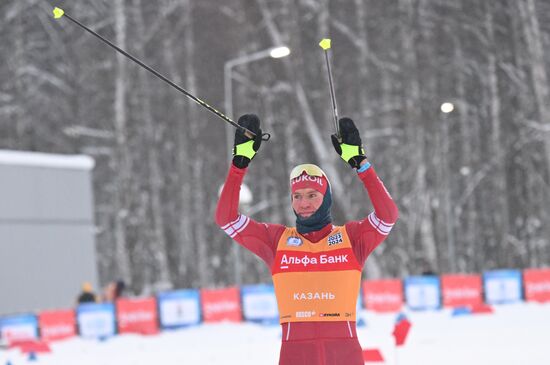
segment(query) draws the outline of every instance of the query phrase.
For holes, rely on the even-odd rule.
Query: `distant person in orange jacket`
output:
[[[365,155],[358,130],[350,118],[339,119],[341,139],[331,135],[333,145],[338,154],[356,171],[366,190],[375,210],[361,220],[348,222],[342,226],[333,225],[330,211],[332,200],[332,193],[328,177],[318,166],[311,164],[297,165],[290,174],[291,205],[296,216],[296,227],[287,227],[277,224],[260,223],[238,213],[239,191],[248,166],[261,145],[260,119],[252,113],[239,118],[238,123],[257,135],[254,139],[248,138],[241,130],[237,130],[233,152],[234,157],[217,206],[216,222],[229,236],[262,259],[271,270],[277,299],[282,330],[282,342],[279,365],[363,365],[362,350],[356,335],[356,303],[359,293],[362,269],[368,256],[388,235],[398,217],[397,207]],[[362,196],[356,196],[353,201],[360,205]]]
[[[97,301],[97,297],[93,290],[92,284],[88,282],[84,282],[82,285],[82,290],[77,299],[77,304],[90,303],[94,303]]]

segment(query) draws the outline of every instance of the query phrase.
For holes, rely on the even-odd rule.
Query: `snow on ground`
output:
[[[368,324],[358,330],[359,338],[363,348],[379,348],[386,360],[385,364],[410,365],[414,364],[431,365],[478,364],[489,365],[550,365],[550,304],[520,304],[496,306],[494,314],[486,314],[452,317],[449,310],[434,312],[405,312],[413,325],[406,345],[395,351],[391,334],[396,315],[364,312],[360,315]],[[39,354],[37,361],[28,361],[28,357],[17,350],[0,350],[0,365],[20,365],[24,364],[51,365],[172,365],[202,364],[222,365],[277,365],[281,333],[278,326],[264,326],[246,323],[238,324],[223,323],[203,325],[195,327],[165,332],[155,336],[123,335],[101,341],[76,338],[51,344],[52,354]]]

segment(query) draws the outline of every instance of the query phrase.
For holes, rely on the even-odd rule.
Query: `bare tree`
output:
[[[116,59],[117,67],[115,81],[114,115],[116,144],[115,171],[117,171],[115,178],[115,203],[114,232],[116,251],[116,266],[118,269],[118,273],[124,281],[131,284],[131,267],[126,233],[127,219],[129,212],[129,186],[131,183],[131,170],[132,170],[128,139],[127,122],[127,92],[128,82],[126,69],[127,61],[121,54],[117,54]],[[126,9],[124,4],[124,0],[114,0],[114,7],[115,27],[116,41],[120,48],[126,48]]]

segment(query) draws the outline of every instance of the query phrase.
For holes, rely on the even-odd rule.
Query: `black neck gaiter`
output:
[[[332,222],[332,218],[330,212],[332,202],[331,193],[330,187],[328,187],[324,196],[323,201],[320,207],[314,214],[307,218],[303,218],[294,212],[296,216],[296,226],[297,230],[300,234],[304,234],[319,230],[328,224]]]

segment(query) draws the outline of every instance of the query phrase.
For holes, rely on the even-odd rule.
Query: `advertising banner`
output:
[[[158,332],[159,328],[158,324],[157,305],[155,298],[145,298],[137,299],[123,298],[116,301],[116,315],[118,326],[118,333],[125,333],[153,334]]]
[[[167,329],[172,329],[187,326],[199,324],[201,319],[200,312],[200,298],[199,291],[194,289],[186,289],[161,293],[157,296],[161,327]]]
[[[525,298],[527,301],[548,302],[550,301],[550,269],[529,269],[523,271],[524,284],[525,294]]]
[[[448,274],[441,277],[442,294],[443,298],[443,305],[446,307],[474,307],[483,303],[482,288],[482,280],[481,275],[462,275]]]
[[[243,286],[241,290],[244,318],[248,321],[264,323],[268,324],[271,323],[278,323],[279,319],[278,308],[273,285],[252,285],[248,286]]]
[[[39,314],[38,318],[40,329],[40,336],[42,340],[49,341],[65,339],[76,336],[76,322],[74,310],[56,310],[54,311],[44,311]]]
[[[86,303],[78,306],[76,311],[77,315],[77,322],[80,336],[86,338],[93,338],[97,339],[109,337],[115,335],[115,312],[114,305],[110,303]]]
[[[385,279],[383,280],[367,280],[363,281],[362,286],[363,301],[366,309],[378,312],[395,312],[400,311],[403,305],[403,285],[401,280],[397,279]]]
[[[521,271],[517,270],[495,270],[493,271],[488,271],[483,274],[485,294],[485,300],[487,304],[498,304],[513,303],[522,300],[522,278]]]
[[[406,302],[409,308],[415,310],[433,310],[441,308],[441,300],[440,281],[437,276],[414,276],[406,278],[404,282]]]
[[[240,297],[239,289],[235,286],[230,288],[218,289],[205,289],[201,290],[201,299],[203,318],[204,322],[218,322],[223,321],[238,322],[242,321]]]
[[[15,343],[17,342],[33,340],[38,338],[38,322],[35,315],[27,314],[29,315],[22,315],[12,316],[4,318],[0,318],[0,338],[9,344]]]

